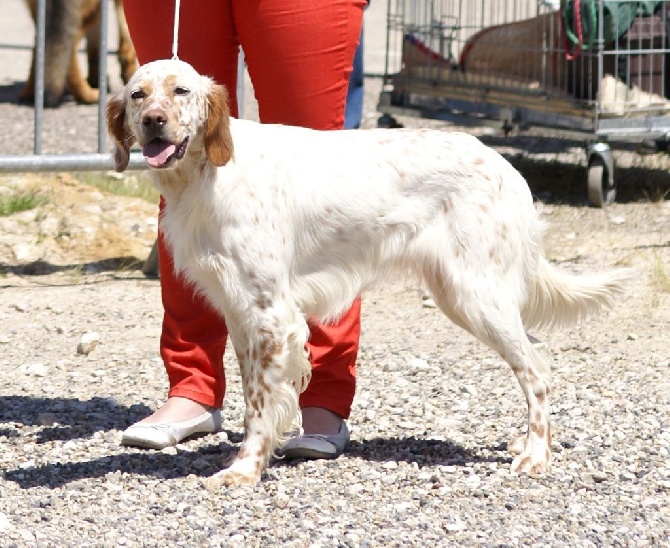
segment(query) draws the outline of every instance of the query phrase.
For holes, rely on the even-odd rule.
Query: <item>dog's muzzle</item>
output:
[[[167,167],[174,161],[183,158],[185,154],[188,142],[188,136],[181,143],[175,144],[169,141],[159,138],[154,138],[142,147],[143,154],[148,164],[153,168],[163,168]]]
[[[149,165],[154,168],[161,168],[168,167],[174,160],[183,159],[188,141],[188,137],[180,142],[173,142],[166,134],[168,119],[166,115],[162,109],[152,108],[143,115],[142,120],[142,135],[144,143],[142,150],[146,160]]]

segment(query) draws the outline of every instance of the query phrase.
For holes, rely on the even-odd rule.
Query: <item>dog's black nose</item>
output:
[[[167,116],[161,109],[153,109],[148,111],[143,115],[142,120],[143,128],[144,126],[143,132],[145,139],[150,140],[163,137],[163,133],[167,124]]]
[[[162,128],[167,122],[167,117],[162,111],[158,110],[151,110],[145,114],[142,120],[143,125],[156,128],[157,129]]]

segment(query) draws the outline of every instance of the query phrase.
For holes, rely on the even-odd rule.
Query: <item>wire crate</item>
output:
[[[505,131],[537,126],[590,134],[590,141],[586,148],[588,171],[587,178],[589,202],[602,207],[615,198],[614,161],[608,141],[667,141],[670,134],[670,97],[669,0],[642,2],[612,0],[388,0],[386,64],[383,89],[379,100],[380,126],[394,125],[394,115],[411,114],[461,121],[495,122]]]

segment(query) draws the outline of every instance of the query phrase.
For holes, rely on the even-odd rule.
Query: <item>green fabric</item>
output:
[[[636,16],[651,16],[662,3],[661,1],[634,2],[622,2],[611,0],[603,0],[603,37],[606,43],[611,43],[621,37],[630,27]],[[598,36],[598,26],[597,22],[598,12],[598,0],[581,0],[580,5],[584,49],[588,49],[594,42]],[[566,30],[571,41],[576,44],[576,29],[574,23],[574,0],[569,0],[562,9]]]

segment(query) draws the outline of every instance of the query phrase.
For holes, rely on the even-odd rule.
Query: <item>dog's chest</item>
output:
[[[263,256],[269,250],[275,250],[286,239],[282,233],[287,225],[280,220],[282,208],[276,196],[269,197],[267,190],[263,192],[246,186],[224,185],[210,181],[198,188],[194,184],[177,199],[167,199],[161,218],[161,225],[173,254],[176,270],[189,272],[191,276],[199,278],[210,278],[212,270],[233,272],[241,260],[255,262],[263,261]]]

